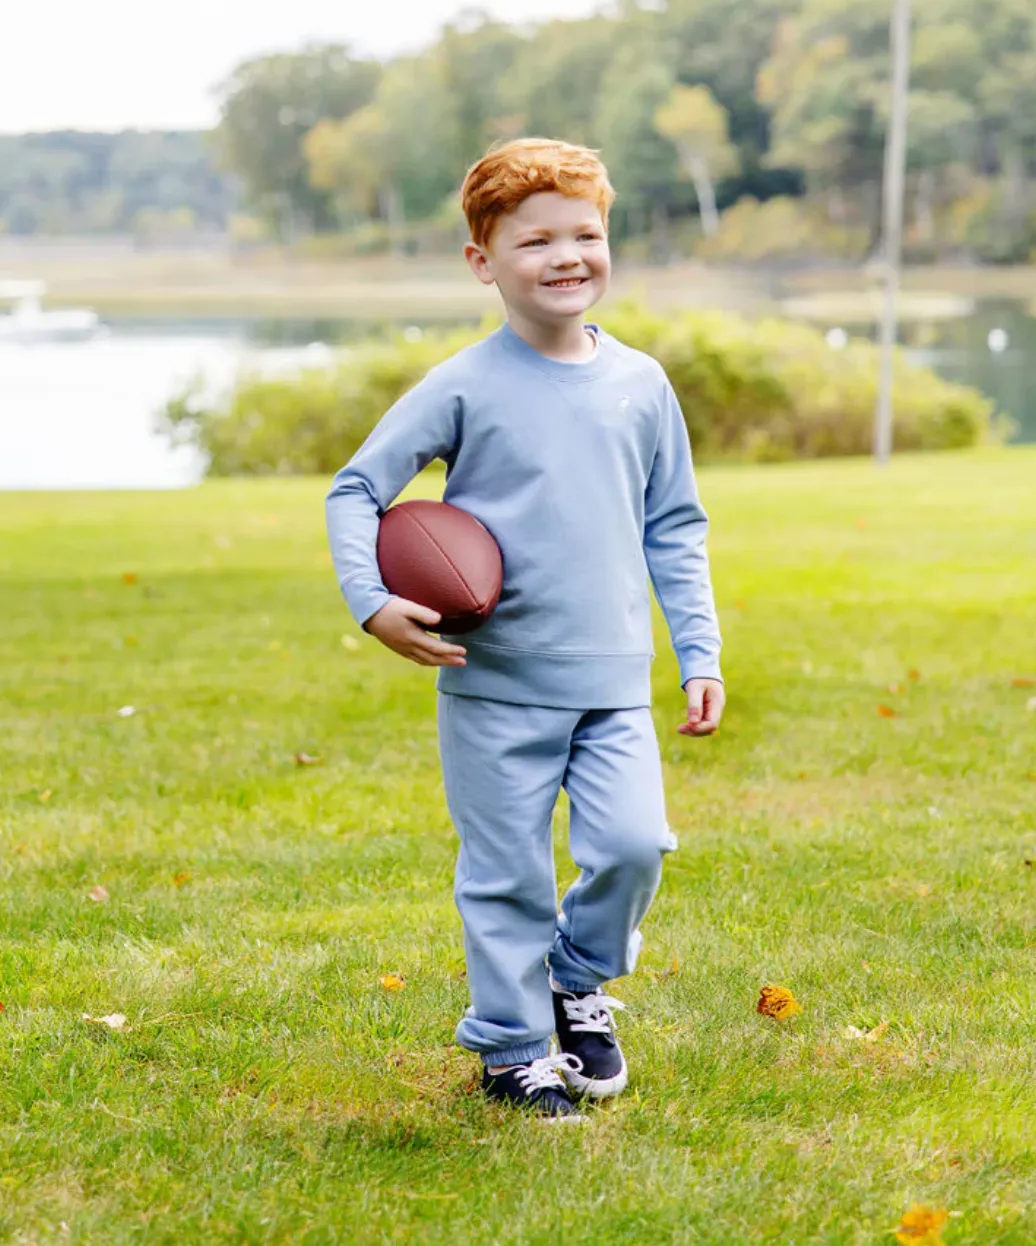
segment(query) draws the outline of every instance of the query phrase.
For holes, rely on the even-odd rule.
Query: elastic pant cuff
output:
[[[549,980],[552,990],[560,989],[568,992],[585,993],[595,993],[602,984],[598,983],[578,983],[570,979],[557,977],[551,969],[549,975]]]
[[[545,1039],[539,1042],[525,1044],[497,1051],[480,1053],[483,1063],[489,1066],[500,1066],[529,1063],[534,1060],[546,1057],[549,1053],[549,1040]]]

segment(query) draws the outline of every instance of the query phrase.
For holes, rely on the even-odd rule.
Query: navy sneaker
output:
[[[572,1102],[566,1084],[557,1070],[567,1071],[573,1058],[552,1054],[542,1058],[513,1066],[500,1073],[490,1073],[488,1064],[483,1063],[481,1088],[488,1097],[529,1109],[555,1123],[568,1122],[583,1123],[586,1119]]]
[[[579,1070],[561,1069],[573,1093],[595,1099],[601,1099],[617,1095],[625,1088],[628,1078],[627,1065],[615,1034],[612,1010],[626,1008],[623,1003],[603,993],[602,989],[587,993],[567,991],[557,986],[551,974],[551,981],[557,1038],[561,1054],[576,1056],[581,1066]]]

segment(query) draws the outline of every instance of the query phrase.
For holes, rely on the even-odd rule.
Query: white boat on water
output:
[[[41,300],[46,288],[43,281],[9,280],[0,282],[0,301],[13,301],[14,306],[9,314],[0,314],[0,342],[68,341],[90,339],[104,330],[97,312],[86,308],[42,309]]]

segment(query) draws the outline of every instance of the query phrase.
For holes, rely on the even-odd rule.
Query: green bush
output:
[[[681,403],[698,460],[771,461],[869,453],[871,445],[877,382],[877,355],[871,343],[854,339],[841,351],[832,350],[818,330],[793,322],[773,319],[756,321],[721,312],[656,313],[628,300],[598,318],[607,330],[623,341],[654,356],[664,366]],[[197,380],[174,397],[161,412],[160,426],[174,441],[197,443],[209,458],[209,471],[215,475],[332,473],[349,459],[387,409],[434,365],[490,332],[500,320],[488,316],[480,326],[426,335],[414,342],[398,331],[385,341],[360,344],[331,367],[303,368],[296,376],[271,378],[245,373],[223,402],[205,402]],[[1001,436],[992,403],[975,390],[942,380],[897,354],[895,366],[895,446],[897,450],[959,448]]]

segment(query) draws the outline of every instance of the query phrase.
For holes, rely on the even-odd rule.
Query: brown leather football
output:
[[[488,619],[499,602],[503,580],[503,560],[498,544],[484,525],[471,514],[448,503],[426,500],[412,500],[392,506],[381,518],[376,551],[382,579],[389,592],[439,612],[443,619],[430,630],[446,634],[460,634],[474,630]]]

